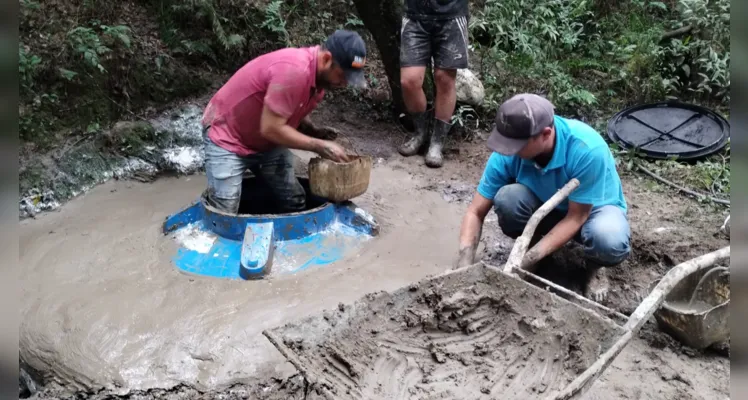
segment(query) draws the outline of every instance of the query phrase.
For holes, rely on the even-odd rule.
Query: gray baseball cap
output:
[[[500,105],[497,111],[494,128],[487,142],[487,146],[493,151],[505,155],[514,155],[522,149],[530,138],[540,133],[543,129],[552,125],[554,118],[554,108],[551,102],[539,95],[525,93],[514,96]]]

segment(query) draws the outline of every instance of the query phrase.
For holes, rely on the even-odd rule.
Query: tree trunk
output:
[[[390,86],[393,105],[396,113],[405,112],[400,82],[399,56],[400,44],[400,33],[402,21],[402,5],[400,0],[384,0],[380,1],[364,0],[353,0],[360,18],[373,37],[380,54]]]

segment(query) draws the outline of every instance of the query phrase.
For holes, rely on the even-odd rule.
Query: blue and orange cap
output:
[[[366,80],[364,74],[364,67],[366,60],[366,46],[363,40],[359,34],[355,32],[346,30],[338,30],[329,36],[325,43],[325,48],[331,52],[333,58],[341,67],[344,71],[348,85],[361,88],[366,88]]]

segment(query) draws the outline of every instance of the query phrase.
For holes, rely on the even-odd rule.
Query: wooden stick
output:
[[[730,257],[730,245],[721,249],[693,259],[680,264],[672,269],[666,274],[652,291],[642,302],[632,314],[624,328],[637,331],[662,303],[669,292],[682,280],[693,273],[712,266],[716,263]]]
[[[581,396],[588,390],[592,382],[600,376],[662,303],[669,292],[683,279],[693,273],[711,266],[720,261],[730,257],[730,246],[721,249],[682,263],[672,268],[662,279],[652,291],[642,302],[633,313],[624,327],[626,331],[618,341],[609,349],[589,368],[566,387],[561,393],[549,397],[548,400],[567,400]]]
[[[520,268],[524,257],[527,252],[530,243],[537,227],[544,217],[560,203],[569,196],[569,194],[579,186],[579,181],[575,178],[573,178],[565,185],[538,209],[533,214],[527,223],[521,236],[517,238],[504,268],[504,273],[512,274],[514,269]]]
[[[664,178],[660,176],[646,168],[640,163],[636,163],[636,167],[646,174],[658,181],[674,188],[681,192],[697,198],[707,198],[715,203],[730,206],[730,201],[699,193],[687,188],[683,187]]]
[[[306,383],[313,386],[317,385],[319,381],[317,377],[312,375],[306,367],[304,367],[303,363],[283,342],[283,340],[274,333],[268,330],[264,330],[262,333],[295,368],[299,371]],[[322,386],[317,386],[316,389],[317,393],[327,400],[335,400],[336,397],[327,389]]]
[[[278,350],[300,373],[305,380],[310,383],[316,383],[317,381],[316,377],[310,376],[309,371],[304,366],[302,362],[296,356],[283,342],[283,340],[274,333],[268,330],[263,330],[262,333]]]
[[[608,315],[613,315],[623,322],[627,321],[629,317],[619,312],[604,306],[598,303],[550,281],[518,267],[515,271],[526,277],[528,277],[544,284],[556,290],[572,297],[577,300],[589,305],[593,306],[603,311]]]
[[[669,32],[665,32],[660,38],[660,42],[673,38],[689,33],[693,29],[693,25],[687,25]]]

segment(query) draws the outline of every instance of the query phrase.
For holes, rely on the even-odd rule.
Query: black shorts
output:
[[[468,67],[468,21],[467,17],[462,16],[451,19],[443,20],[415,20],[404,17],[402,21],[401,36],[400,67],[427,66],[432,56],[434,61],[434,67],[442,69],[463,69]]]

